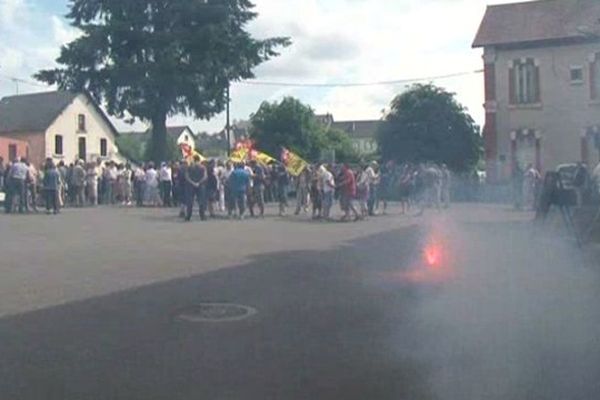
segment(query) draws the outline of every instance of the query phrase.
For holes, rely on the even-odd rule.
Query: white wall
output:
[[[486,49],[486,59],[495,59],[496,71],[497,120],[498,138],[498,154],[506,157],[507,163],[510,163],[510,132],[521,129],[532,129],[540,131],[542,139],[542,165],[545,170],[556,168],[557,164],[580,161],[581,157],[581,132],[588,127],[600,124],[600,103],[590,100],[589,56],[595,52],[600,52],[600,44],[580,44],[575,45],[513,50],[500,50]],[[509,105],[509,62],[519,58],[533,58],[539,63],[541,87],[541,106],[533,108],[517,108]],[[570,84],[570,66],[583,66],[583,83],[578,85]],[[590,140],[590,162],[597,162],[598,156]]]
[[[119,158],[114,136],[110,128],[101,116],[96,110],[93,104],[88,104],[88,98],[84,95],[79,95],[75,99],[63,112],[46,131],[46,156],[51,157],[57,162],[62,160],[66,163],[70,163],[74,161],[78,158],[78,143],[79,137],[86,137],[86,161],[95,161],[100,154],[100,140],[103,138],[107,139],[107,155],[106,159],[118,160]],[[63,135],[63,156],[54,155],[55,135]],[[79,113],[85,115],[86,123],[86,132],[78,132],[78,117]]]
[[[177,140],[177,144],[179,145],[183,144],[187,144],[193,148],[195,149],[195,138],[192,131],[188,128],[186,128],[181,134]]]

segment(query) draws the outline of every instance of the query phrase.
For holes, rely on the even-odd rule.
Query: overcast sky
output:
[[[471,71],[470,75],[433,81],[454,92],[480,125],[483,121],[483,76],[473,72],[482,68],[481,49],[471,49],[471,44],[487,5],[511,2],[504,0],[254,0],[259,16],[249,27],[256,37],[289,36],[294,43],[278,57],[256,69],[257,80],[266,81],[310,83],[346,83],[384,81],[429,77]],[[35,71],[53,66],[61,45],[75,38],[77,34],[63,17],[67,10],[68,0],[0,0],[0,96],[14,94],[17,86],[5,77],[17,77],[29,80]],[[331,112],[336,120],[359,119],[378,119],[393,97],[405,89],[406,84],[349,88],[299,88],[254,86],[237,83],[232,87],[232,119],[246,119],[264,100],[273,101],[292,95],[310,104],[317,113]],[[224,114],[209,121],[199,121],[179,116],[172,118],[170,124],[190,124],[194,130],[219,131],[225,126]],[[43,87],[20,83],[19,93],[47,90]],[[128,129],[119,123],[117,128]]]

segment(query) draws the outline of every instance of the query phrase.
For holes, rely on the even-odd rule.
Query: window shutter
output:
[[[540,67],[535,65],[534,70],[534,94],[535,102],[537,103],[541,103],[541,86]]]
[[[516,81],[516,72],[514,66],[509,67],[509,104],[515,104],[517,103],[516,94],[515,79]]]

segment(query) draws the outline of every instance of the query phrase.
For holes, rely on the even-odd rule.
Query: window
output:
[[[579,66],[575,66],[570,68],[570,78],[571,84],[581,84],[583,81],[583,68]]]
[[[78,117],[78,131],[81,132],[85,132],[86,130],[86,120],[85,115],[81,114],[79,114]]]
[[[529,58],[525,59],[520,59],[512,61],[512,67],[509,72],[509,95],[511,104],[533,104],[540,103],[541,99],[540,92],[540,74],[539,69],[534,59]]]
[[[85,137],[82,137],[78,138],[78,156],[80,160],[86,161],[87,159],[86,138]]]
[[[63,155],[63,136],[61,135],[57,135],[55,136],[54,149],[54,154],[57,155]]]
[[[595,53],[590,58],[590,92],[592,100],[600,100],[600,53]]]
[[[14,161],[17,157],[17,145],[15,144],[9,144],[8,149],[8,153],[9,159],[10,161]]]
[[[101,139],[100,140],[100,156],[102,157],[106,157],[108,153],[107,150],[107,139],[103,138]]]

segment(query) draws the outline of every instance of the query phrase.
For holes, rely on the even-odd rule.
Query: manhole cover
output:
[[[179,321],[196,323],[207,322],[233,322],[245,319],[250,317],[257,313],[257,310],[251,307],[234,304],[212,303],[206,303],[188,307],[177,312],[175,319]]]

